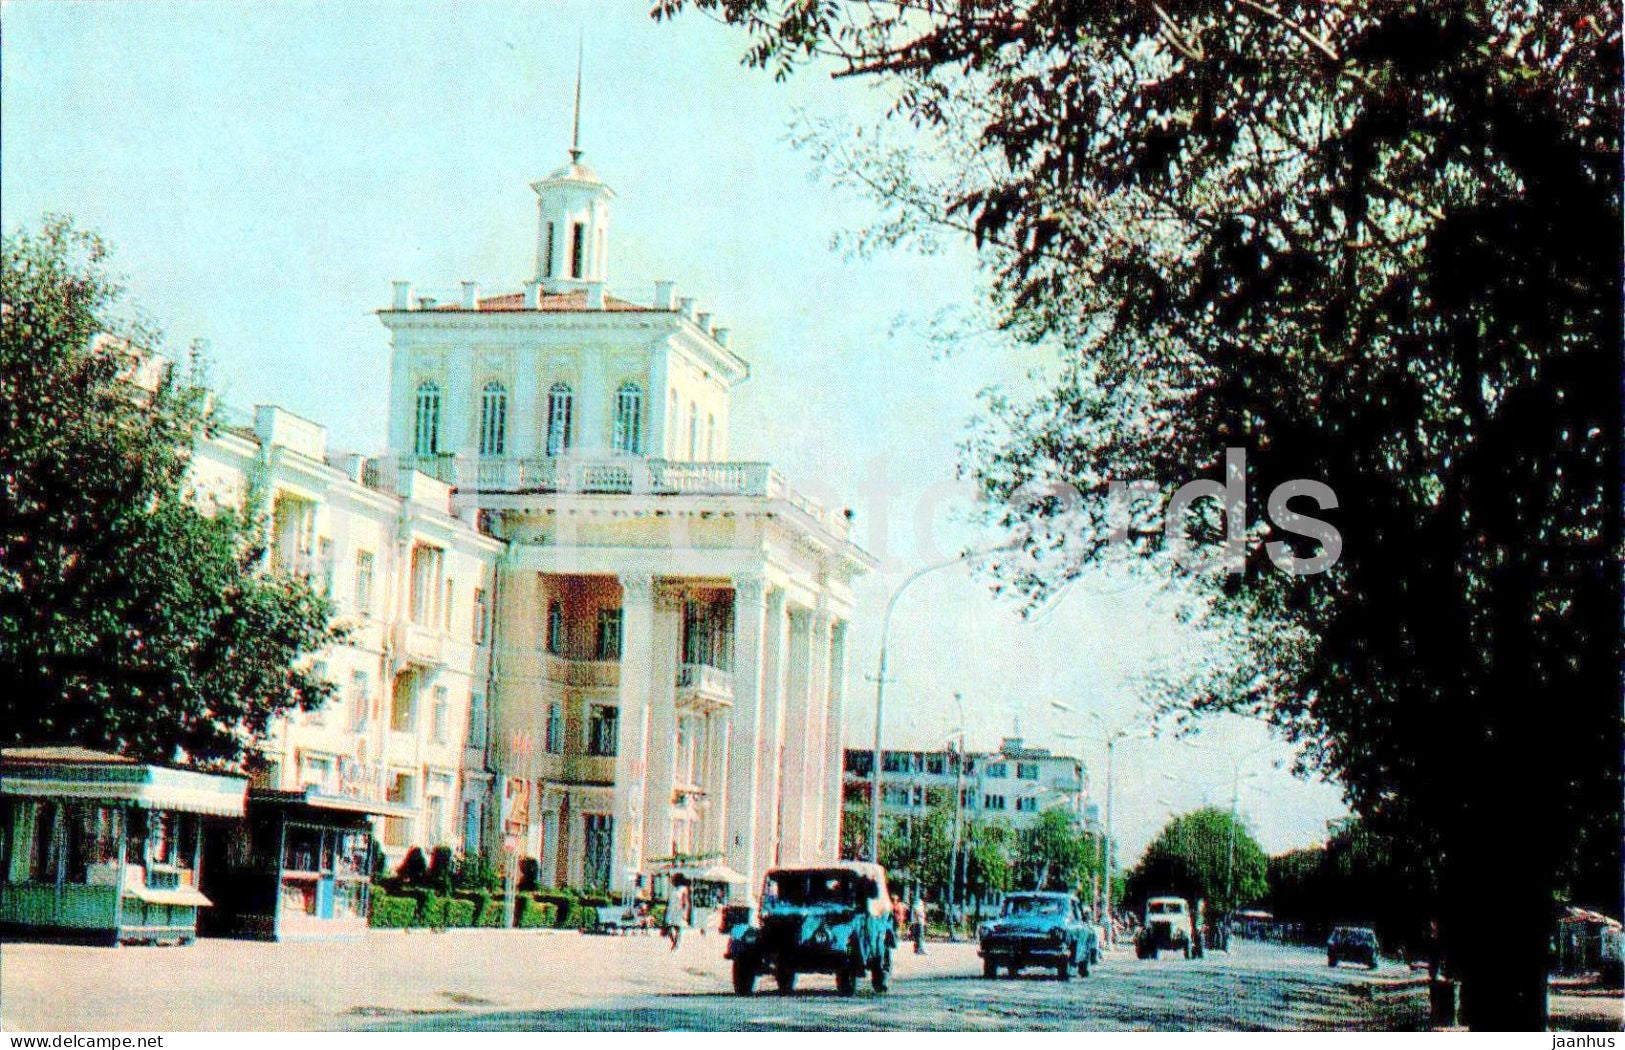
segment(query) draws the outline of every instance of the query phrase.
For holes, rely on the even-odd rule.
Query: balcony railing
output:
[[[689,691],[710,700],[731,702],[733,695],[732,672],[703,664],[684,663],[678,667],[676,686],[680,690]]]
[[[616,688],[619,684],[619,662],[612,660],[576,660],[552,654],[544,654],[544,675],[551,681],[579,688]]]
[[[445,635],[441,631],[415,623],[405,622],[397,625],[395,633],[394,646],[400,657],[408,662],[428,667],[438,666],[444,662]]]
[[[689,462],[633,457],[586,459],[570,457],[467,457],[443,454],[407,457],[401,464],[446,484],[486,492],[550,492],[635,495],[726,495],[781,499],[844,538],[851,528],[844,514],[825,507],[794,489],[779,473],[763,462]]]

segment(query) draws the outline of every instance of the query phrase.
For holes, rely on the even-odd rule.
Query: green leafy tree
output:
[[[1554,893],[1616,899],[1620,856],[1620,180],[1621,20],[1615,3],[1322,3],[1317,0],[1192,4],[958,0],[926,5],[692,0],[752,35],[746,61],[787,76],[802,60],[887,80],[914,138],[902,152],[835,156],[836,178],[871,192],[885,209],[870,244],[963,230],[985,252],[995,321],[1009,334],[1061,350],[1053,388],[1033,400],[994,395],[968,466],[1026,550],[996,567],[1001,584],[1040,600],[1120,551],[1190,596],[1232,646],[1206,670],[1162,684],[1171,709],[1262,712],[1301,746],[1304,766],[1336,776],[1373,832],[1417,843],[1439,861],[1433,898],[1470,1027],[1544,1028],[1549,905]],[[1297,478],[1322,483],[1320,515],[1337,533],[1288,531],[1281,507],[1245,520],[1207,499],[1185,522],[1199,550],[1223,540],[1222,574],[1204,573],[1158,530],[1162,499],[1125,509],[1095,495],[1109,479],[1154,479],[1161,497],[1188,478],[1243,476],[1224,450],[1246,449],[1245,482],[1257,501]],[[1333,554],[1329,572],[1285,572],[1275,566]],[[1524,829],[1522,849],[1501,848],[1506,826]],[[662,0],[662,18],[689,4]]]
[[[985,820],[967,820],[964,833],[966,854],[964,864],[966,897],[979,902],[1014,888],[1016,835],[1008,823],[1001,819]]]
[[[1126,899],[1134,909],[1142,907],[1147,898],[1165,894],[1206,901],[1209,916],[1226,915],[1247,904],[1265,899],[1268,887],[1268,859],[1259,844],[1238,818],[1233,828],[1229,811],[1216,807],[1205,807],[1173,818],[1160,832],[1126,876]],[[1234,862],[1231,866],[1232,833],[1234,837]]]
[[[1428,958],[1433,949],[1430,928],[1437,916],[1436,903],[1428,889],[1437,882],[1432,859],[1408,843],[1376,832],[1356,817],[1339,823],[1325,844],[1270,857],[1268,872],[1268,903],[1277,919],[1299,923],[1311,939],[1321,938],[1336,924],[1373,926],[1385,950],[1405,952],[1414,958]]]
[[[308,657],[338,639],[327,601],[303,580],[259,572],[262,534],[252,510],[201,510],[187,490],[191,450],[209,427],[203,389],[166,368],[153,384],[138,381],[157,347],[155,337],[115,315],[120,289],[106,276],[106,249],[97,238],[53,217],[38,230],[6,236],[0,290],[0,598],[0,738],[7,742],[71,742],[162,762],[184,758],[209,767],[239,769],[256,764],[260,743],[276,715],[323,704],[333,688],[310,672]]]
[[[1026,888],[1052,890],[1087,891],[1098,868],[1099,841],[1084,830],[1073,817],[1062,809],[1043,810],[1032,825],[1018,833],[1016,863],[1018,883]]]

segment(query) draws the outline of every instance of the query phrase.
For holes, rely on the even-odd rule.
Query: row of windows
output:
[[[643,453],[644,412],[642,387],[628,380],[616,392],[612,447],[614,451],[635,454]],[[508,402],[509,396],[503,384],[494,380],[483,387],[480,400],[479,455],[500,456],[507,452]],[[435,455],[441,451],[441,421],[442,399],[439,385],[432,381],[424,381],[417,388],[414,417],[413,446],[416,455]],[[573,444],[574,392],[568,383],[558,382],[549,389],[545,448],[549,456],[567,453]]]

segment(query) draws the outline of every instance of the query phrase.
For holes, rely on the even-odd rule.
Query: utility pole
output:
[[[962,693],[955,691],[954,696],[960,719],[959,733],[955,752],[955,797],[954,838],[950,864],[946,908],[950,940],[957,940],[958,923],[957,914],[959,866],[962,846],[963,773],[966,732]]]

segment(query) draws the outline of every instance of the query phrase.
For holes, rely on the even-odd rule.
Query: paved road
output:
[[[0,1029],[12,1031],[389,1030],[911,1030],[1336,1029],[1413,1028],[1422,1024],[1424,1001],[1404,970],[1328,970],[1319,952],[1237,942],[1233,953],[1192,960],[1137,961],[1131,952],[1112,954],[1087,977],[1063,983],[1037,971],[1017,979],[983,980],[973,945],[933,944],[925,957],[900,954],[891,993],[838,998],[829,977],[804,977],[796,995],[784,998],[769,990],[747,1000],[732,995],[720,936],[690,937],[675,954],[657,937],[594,938],[567,931],[466,931],[437,934],[376,931],[358,942],[273,944],[205,939],[192,946],[104,948],[18,943],[0,945]]]
[[[1017,978],[983,979],[971,945],[934,945],[924,959],[900,955],[891,992],[877,996],[864,985],[854,999],[836,995],[831,977],[803,976],[794,995],[780,996],[768,978],[748,1000],[731,994],[720,971],[714,988],[615,996],[588,1005],[536,1010],[494,1010],[376,1018],[360,1026],[374,1030],[497,1031],[594,1030],[831,1030],[991,1031],[1008,1030],[1326,1030],[1416,1028],[1425,1024],[1424,1004],[1408,973],[1395,967],[1375,975],[1351,968],[1327,969],[1322,952],[1238,942],[1234,951],[1189,961],[1173,957],[1141,962],[1130,952],[1113,953],[1087,977],[1064,982],[1036,969]]]

